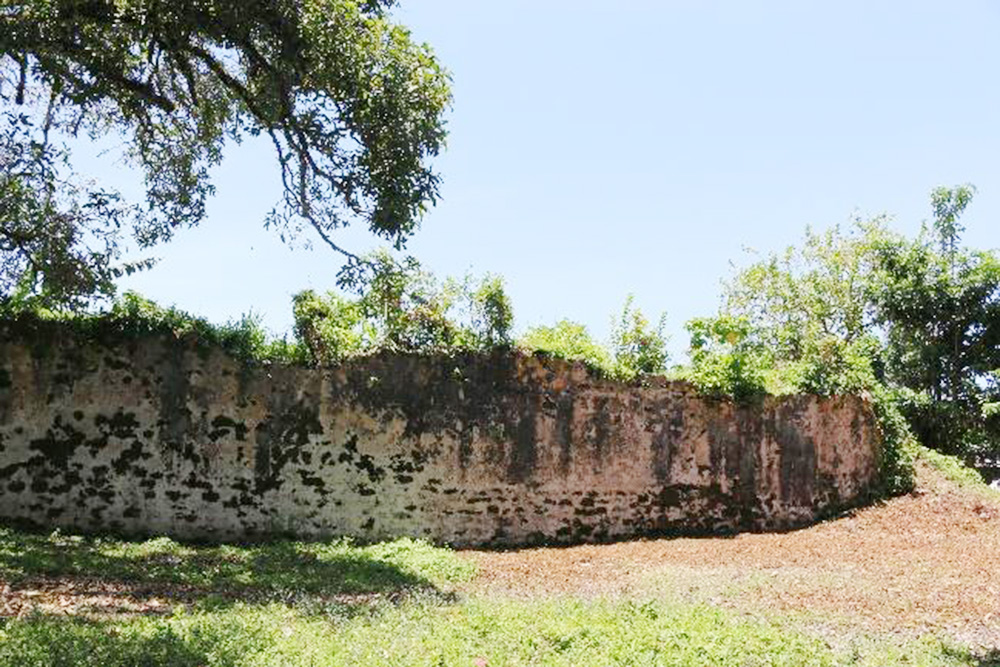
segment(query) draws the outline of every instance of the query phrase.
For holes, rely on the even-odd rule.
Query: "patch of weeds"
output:
[[[8,620],[0,626],[0,666],[32,667],[45,665],[100,664],[110,667],[141,664],[223,667],[242,665],[326,666],[355,665],[646,665],[702,666],[707,665],[981,665],[989,657],[930,638],[902,644],[876,638],[834,650],[825,641],[785,627],[781,622],[748,619],[726,611],[699,605],[678,606],[660,602],[555,600],[529,602],[501,599],[477,599],[458,605],[416,602],[384,607],[370,613],[351,616],[306,614],[282,604],[254,606],[238,604],[223,611],[178,612],[174,616],[98,622],[40,617]]]

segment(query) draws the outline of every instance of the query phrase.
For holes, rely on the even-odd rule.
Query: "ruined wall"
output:
[[[26,520],[47,526],[168,534],[185,538],[229,539],[284,534],[303,536],[351,535],[365,540],[410,534],[457,545],[590,541],[645,534],[789,528],[863,499],[875,482],[878,439],[870,407],[859,398],[773,397],[752,408],[703,399],[682,382],[640,387],[596,379],[581,366],[512,353],[463,357],[379,356],[324,370],[283,367],[247,368],[220,352],[201,349],[195,341],[153,337],[81,343],[48,324],[29,334],[0,329],[0,518]]]

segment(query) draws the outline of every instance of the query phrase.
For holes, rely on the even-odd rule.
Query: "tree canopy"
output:
[[[741,270],[727,285],[723,314],[709,323],[737,321],[745,325],[725,351],[732,356],[737,348],[754,351],[736,354],[743,365],[770,369],[772,391],[781,382],[789,389],[831,393],[872,389],[876,385],[889,392],[923,444],[949,452],[969,454],[1000,452],[1000,262],[997,252],[972,249],[962,246],[960,217],[975,193],[970,186],[935,189],[931,195],[932,221],[913,239],[889,231],[883,219],[861,221],[848,233],[836,228],[822,234],[807,232],[805,242]],[[692,337],[692,348],[701,351],[700,339]]]
[[[8,140],[0,150],[0,188],[5,196],[0,213],[0,287],[8,297],[16,287],[30,295],[48,294],[57,301],[103,288],[122,271],[134,269],[113,264],[123,230],[130,231],[141,249],[170,238],[175,229],[201,223],[212,188],[209,170],[221,160],[225,144],[263,135],[273,145],[283,188],[282,198],[264,220],[287,240],[308,229],[354,264],[361,259],[336,242],[335,230],[362,221],[372,233],[401,248],[438,194],[439,178],[429,163],[444,145],[444,115],[450,103],[449,78],[426,45],[413,43],[407,30],[389,19],[390,0],[11,0],[0,7],[0,98]],[[145,203],[125,204],[112,192],[73,178],[64,138],[82,135],[97,138],[111,132],[124,137],[128,157],[145,175]],[[89,269],[90,280],[66,283],[69,265]]]

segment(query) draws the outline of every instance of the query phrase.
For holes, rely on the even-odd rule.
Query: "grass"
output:
[[[986,484],[981,474],[976,470],[966,465],[962,459],[956,456],[946,455],[921,445],[914,445],[916,459],[925,463],[940,473],[947,480],[966,490],[973,490],[978,492],[997,493],[997,491]]]
[[[237,605],[226,610],[180,611],[169,617],[100,621],[37,616],[0,623],[0,665],[18,667],[96,664],[108,667],[140,665],[205,666],[288,666],[392,665],[396,666],[485,665],[733,665],[986,665],[989,658],[932,638],[900,644],[881,637],[857,641],[845,649],[834,650],[822,640],[783,627],[780,620],[753,620],[707,606],[679,606],[658,602],[560,599],[530,602],[500,599],[474,599],[461,604],[416,600],[397,606],[388,605],[360,615],[343,615],[340,611],[306,610],[281,604]]]
[[[316,594],[349,594],[390,592],[405,589],[430,589],[467,579],[473,575],[473,566],[448,550],[434,547],[425,542],[406,538],[367,546],[356,546],[347,539],[324,542],[303,542],[283,541],[252,545],[194,546],[181,544],[165,537],[142,541],[126,541],[106,538],[65,535],[57,531],[48,535],[28,533],[0,527],[0,578],[14,583],[36,575],[67,575],[104,578],[128,582],[162,583],[192,586],[208,592],[241,591],[276,593],[291,591]]]

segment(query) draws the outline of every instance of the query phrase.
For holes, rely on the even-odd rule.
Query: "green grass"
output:
[[[473,599],[461,605],[417,601],[353,616],[304,610],[275,603],[262,606],[240,605],[221,611],[182,612],[166,618],[137,618],[121,621],[93,621],[39,617],[0,622],[0,666],[23,667],[92,664],[110,667],[139,665],[208,666],[291,666],[388,665],[392,666],[485,665],[673,665],[686,666],[817,665],[982,665],[997,657],[978,655],[931,638],[905,643],[876,638],[857,641],[847,649],[834,650],[821,640],[784,628],[779,621],[752,620],[706,606],[674,606],[657,602],[554,600],[536,602]]]
[[[914,639],[860,635],[832,644],[787,616],[750,617],[700,601],[645,590],[638,598],[583,599],[557,596],[531,600],[441,593],[474,575],[473,566],[453,552],[408,539],[360,547],[345,541],[318,543],[284,542],[258,545],[190,546],[164,538],[142,541],[26,533],[0,528],[0,579],[17,582],[39,575],[75,575],[115,582],[151,582],[196,586],[199,595],[161,615],[73,617],[36,611],[20,618],[0,618],[0,667],[100,665],[110,667],[165,665],[175,667],[388,665],[392,666],[607,665],[749,666],[758,665],[932,665],[973,666],[1000,665],[1000,654],[983,655],[932,637]],[[356,601],[346,593],[378,593]]]
[[[474,567],[450,551],[408,538],[366,546],[357,546],[346,540],[322,542],[276,542],[253,545],[189,546],[162,537],[144,541],[134,541],[64,535],[58,532],[45,536],[0,527],[0,578],[15,582],[34,575],[65,575],[88,576],[132,582],[180,584],[216,592],[221,591],[294,592],[320,594],[379,593],[406,589],[430,589],[469,579],[474,573]]]
[[[958,485],[963,488],[995,493],[997,491],[988,486],[979,472],[973,468],[967,466],[961,458],[941,453],[921,445],[914,445],[917,459],[926,463],[931,467],[941,473],[944,478]]]

